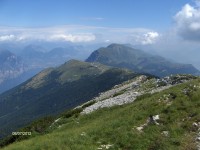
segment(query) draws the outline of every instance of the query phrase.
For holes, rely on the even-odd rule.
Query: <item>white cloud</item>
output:
[[[146,32],[142,32],[137,34],[132,34],[131,37],[132,37],[131,39],[133,44],[140,45],[150,45],[156,43],[157,40],[159,39],[160,35],[158,32],[152,31],[144,31]]]
[[[151,44],[155,43],[159,36],[160,35],[156,32],[149,32],[145,34],[144,33],[144,38],[142,42],[142,44],[146,45],[147,44]]]
[[[106,39],[108,40],[105,40],[106,43],[110,43],[110,40]]]
[[[0,36],[0,41],[11,41],[15,39],[15,36],[11,34],[9,35],[4,35]]]
[[[200,1],[196,1],[196,5],[194,6],[192,6],[189,4],[184,5],[182,9],[174,16],[174,21],[175,19],[177,33],[183,38],[189,40],[199,41],[200,39],[200,5]]]
[[[70,34],[58,34],[50,36],[50,40],[49,38],[50,42],[51,40],[56,41],[60,41],[58,40],[64,41],[75,42],[73,43],[78,42],[90,42],[95,40],[96,39],[95,35],[91,34],[78,34],[74,35]]]
[[[36,40],[41,41],[68,41],[73,43],[80,42],[90,42],[95,41],[96,38],[94,34],[86,32],[86,30],[87,32],[89,27],[79,26],[57,26],[59,27],[55,27],[35,28],[28,28],[4,27],[0,27],[0,35],[3,34],[0,37],[0,42],[7,42],[5,41],[14,42],[20,42]]]
[[[1,38],[5,40],[0,40],[0,42],[10,41],[21,42],[26,42],[34,40],[43,41],[66,41],[74,43],[83,42],[94,42],[99,43],[103,42],[106,43],[110,42],[117,43],[121,43],[142,44],[151,44],[155,43],[155,42],[158,37],[158,33],[150,29],[140,28],[120,28],[102,27],[92,26],[70,25],[66,25],[64,26],[47,27],[41,28],[34,28],[4,27],[0,27],[0,35],[13,35],[8,38],[3,37]]]

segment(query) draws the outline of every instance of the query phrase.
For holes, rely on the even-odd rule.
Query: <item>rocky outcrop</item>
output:
[[[191,79],[195,78],[194,76],[186,75],[182,75],[168,76],[164,78],[160,79],[152,79],[148,80],[146,76],[142,75],[132,80],[130,80],[126,82],[119,85],[117,85],[112,89],[103,93],[102,93],[97,97],[91,100],[95,102],[94,104],[85,108],[82,112],[82,114],[87,114],[92,112],[101,108],[110,107],[117,105],[121,105],[133,102],[138,96],[148,93],[152,94],[158,92],[162,91],[171,87],[178,84],[183,83]],[[160,82],[164,82],[164,84],[162,83]]]

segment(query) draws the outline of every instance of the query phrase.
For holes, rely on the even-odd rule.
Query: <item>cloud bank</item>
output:
[[[102,27],[74,25],[67,25],[65,26],[50,27],[40,28],[30,28],[8,27],[0,27],[0,42],[24,42],[34,40],[43,41],[47,41],[51,42],[56,41],[63,41],[75,43],[83,43],[94,42],[99,43],[103,42],[108,43],[114,43],[112,42],[122,43],[141,44],[143,45],[152,44],[156,42],[156,41],[159,37],[159,33],[150,29],[138,28],[118,28]]]
[[[50,36],[48,40],[51,41],[67,41],[75,43],[78,42],[87,42],[94,41],[96,39],[95,35],[91,34],[74,34],[76,35],[68,34],[58,34]]]

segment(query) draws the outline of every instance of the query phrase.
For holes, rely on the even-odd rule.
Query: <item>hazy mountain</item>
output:
[[[38,68],[36,68],[34,69],[26,70],[26,71],[14,78],[11,78],[6,80],[0,84],[0,94],[15,87],[24,82],[35,75],[36,74],[42,70]]]
[[[0,131],[2,137],[3,133],[8,133],[13,130],[24,125],[29,122],[37,118],[48,115],[55,115],[64,110],[78,106],[82,103],[87,101],[95,96],[99,93],[103,91],[107,90],[113,86],[136,76],[136,74],[128,70],[124,69],[120,69],[109,67],[96,63],[91,63],[83,62],[75,60],[71,60],[57,68],[50,68],[43,71],[19,86],[13,89],[8,91],[0,96],[0,122],[1,129]]]
[[[20,58],[14,54],[7,50],[0,50],[0,93],[4,91],[17,85],[17,83],[16,82],[10,83],[9,82],[17,78],[21,75],[26,71],[26,66]]]
[[[76,59],[83,60],[88,57],[89,54],[88,53],[84,51],[84,47],[80,46],[73,46],[59,47],[55,47],[51,49],[44,48],[43,46],[35,45],[29,45],[25,47],[22,50],[19,55],[21,56],[26,63],[30,66],[34,68],[43,68],[52,67],[60,65],[65,62],[71,59]]]
[[[0,67],[1,71],[8,69],[13,70],[11,69],[15,69],[17,68],[18,70],[23,69],[24,65],[19,57],[18,57],[14,54],[7,50],[0,50]]]
[[[41,47],[43,46],[33,45],[29,45],[25,47],[24,47],[22,51],[19,54],[28,65],[33,68],[43,68],[45,64],[44,65],[45,61],[44,59],[45,57],[45,48]]]
[[[59,65],[73,58],[76,58],[76,56],[78,53],[77,49],[76,49],[72,47],[58,47],[54,48],[45,54],[45,60],[50,63],[48,64],[51,66]],[[50,64],[51,62],[55,63],[51,65]]]
[[[41,42],[41,45],[31,44],[26,46],[22,45],[18,46],[14,44],[1,45],[0,48],[4,47],[1,49],[10,48],[9,51],[5,50],[1,50],[0,57],[0,71],[0,93],[1,93],[16,86],[30,78],[34,75],[36,74],[44,68],[57,66],[73,58],[81,59],[83,60],[88,57],[88,53],[84,51],[84,47],[76,45],[77,46],[69,45],[65,47],[58,47],[50,49],[46,48]],[[9,59],[9,60],[5,60],[8,58],[7,57],[11,57]],[[13,48],[16,47],[16,49]],[[19,49],[22,48],[21,50]]]
[[[189,64],[185,64],[175,63],[168,60],[162,57],[149,54],[141,50],[135,49],[131,47],[125,45],[115,44],[111,44],[111,45],[99,49],[95,51],[90,55],[86,61],[89,62],[98,62],[103,64],[117,67],[121,67],[128,68],[135,71],[140,72],[144,72],[158,76],[164,76],[172,74],[199,74],[199,72],[196,68]]]
[[[37,58],[40,59],[44,57],[46,49],[41,46],[35,45],[29,45],[25,47],[24,46],[23,51],[22,49],[20,56],[21,54],[21,57],[28,59],[33,59]]]

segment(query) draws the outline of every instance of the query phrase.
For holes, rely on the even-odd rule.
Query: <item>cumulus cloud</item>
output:
[[[137,34],[133,34],[131,35],[132,39],[131,39],[133,44],[140,45],[150,45],[156,43],[157,40],[159,39],[160,35],[158,32],[152,31],[144,31],[146,32],[142,32]]]
[[[196,4],[197,5],[193,6],[189,4],[184,5],[182,9],[174,16],[174,21],[175,19],[177,33],[183,38],[187,40],[191,40],[198,41],[200,40],[200,0],[196,1]]]
[[[142,42],[142,44],[146,45],[147,44],[151,44],[155,43],[159,36],[160,35],[156,32],[149,32],[145,34],[144,35],[144,39],[140,42]]]

